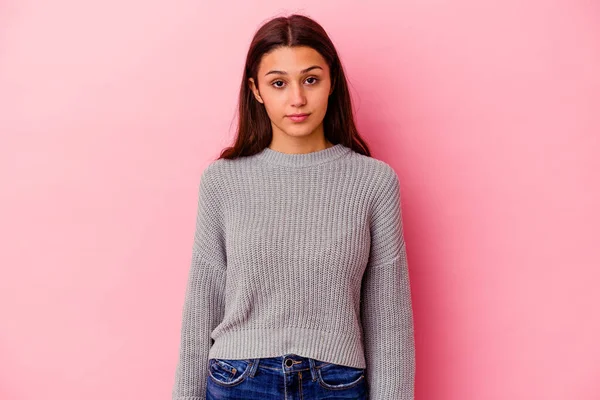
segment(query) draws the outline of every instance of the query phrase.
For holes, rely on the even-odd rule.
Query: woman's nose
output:
[[[305,96],[303,88],[298,86],[294,86],[291,90],[291,94],[292,98],[291,99],[292,105],[297,106],[299,106],[305,104],[306,100],[306,96]]]

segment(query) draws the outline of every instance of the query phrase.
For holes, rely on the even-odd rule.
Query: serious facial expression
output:
[[[270,119],[274,135],[306,136],[315,134],[323,133],[323,122],[327,109],[328,99],[332,89],[331,85],[329,68],[323,57],[314,49],[304,46],[294,47],[284,46],[275,49],[264,55],[259,66],[258,75],[258,88],[251,77],[249,83],[257,101],[263,103]],[[294,114],[306,114],[295,118]]]

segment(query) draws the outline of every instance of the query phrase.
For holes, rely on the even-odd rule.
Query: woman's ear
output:
[[[256,86],[253,78],[249,78],[249,86],[254,95],[255,99],[261,103],[263,103],[263,102],[257,87]]]

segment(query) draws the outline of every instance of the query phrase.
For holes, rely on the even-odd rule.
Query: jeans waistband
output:
[[[310,358],[301,356],[294,354],[286,354],[282,356],[262,358],[257,358],[251,359],[252,365],[250,372],[250,376],[254,376],[259,366],[281,371],[282,374],[287,373],[293,373],[302,370],[310,370],[313,381],[316,377],[316,369],[322,365],[327,363]]]

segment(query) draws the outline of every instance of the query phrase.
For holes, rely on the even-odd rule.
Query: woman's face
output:
[[[329,67],[321,55],[315,50],[307,46],[293,47],[286,46],[277,48],[264,55],[259,66],[258,75],[258,89],[252,77],[248,81],[257,101],[263,103],[271,122],[274,136],[285,135],[297,137],[313,136],[324,136],[323,127],[323,120],[327,110],[328,99],[331,92],[331,87]],[[302,120],[295,120],[289,116],[293,114],[309,114]]]

